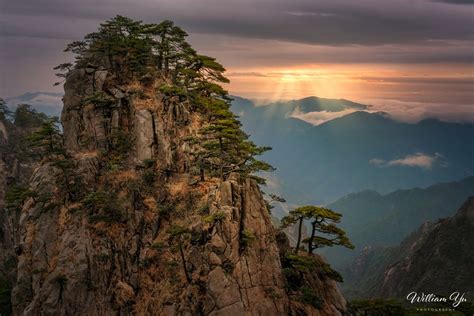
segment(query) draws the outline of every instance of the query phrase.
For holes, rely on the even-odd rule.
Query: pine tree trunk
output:
[[[181,241],[179,243],[179,249],[184,271],[186,279],[188,283],[192,283],[190,282],[192,281],[189,275],[186,267],[186,263]]]
[[[297,242],[295,250],[295,254],[297,254],[299,250],[301,241],[301,235],[303,220],[302,216],[299,220],[298,235]]]
[[[316,221],[314,222],[312,222],[312,230],[308,245],[308,253],[311,254],[313,253],[314,247],[313,249],[313,244],[316,228]]]
[[[219,138],[219,142],[220,160],[220,178],[223,182],[224,179],[223,170],[224,165],[223,150],[222,138],[220,136]]]

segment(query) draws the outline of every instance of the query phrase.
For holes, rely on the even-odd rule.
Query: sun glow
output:
[[[335,98],[339,98],[345,89],[350,78],[344,74],[334,72],[329,70],[313,68],[294,68],[290,69],[267,69],[258,71],[242,72],[230,72],[229,76],[231,80],[230,89],[232,93],[248,95],[247,91],[251,89],[256,91],[249,96],[268,101],[272,101],[284,99],[290,99],[313,95],[321,97]],[[259,87],[257,91],[254,90],[257,85]]]
[[[260,68],[230,69],[227,74],[231,81],[227,88],[233,94],[264,102],[286,99],[296,99],[311,96],[316,96],[326,98],[347,99],[366,104],[391,102],[395,101],[407,103],[419,102],[430,103],[451,102],[451,100],[462,98],[470,87],[468,83],[473,80],[470,70],[460,65],[451,65],[449,70],[441,68],[434,68],[430,65],[412,65],[408,66],[368,64],[323,64],[319,65],[306,65],[284,68]],[[471,100],[459,100],[467,105]],[[440,91],[444,91],[441,95]]]

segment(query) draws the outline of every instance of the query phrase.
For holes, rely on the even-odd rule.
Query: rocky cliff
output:
[[[105,314],[172,315],[340,315],[345,309],[345,301],[332,280],[319,270],[300,274],[306,293],[288,290],[286,274],[282,266],[286,241],[280,234],[279,243],[264,200],[256,181],[233,174],[224,181],[212,177],[200,182],[193,169],[195,164],[187,138],[194,135],[202,124],[202,118],[187,101],[159,93],[157,86],[164,82],[119,82],[114,74],[102,67],[87,66],[70,71],[66,80],[62,120],[65,155],[43,160],[34,171],[30,181],[30,190],[36,193],[24,201],[17,229],[19,236],[16,243],[17,274],[12,294],[13,312],[17,315],[101,315]],[[319,304],[312,304],[308,298],[317,298]]]
[[[17,247],[20,236],[18,227],[21,213],[22,204],[28,193],[29,180],[34,169],[40,162],[27,145],[27,136],[41,125],[46,116],[37,112],[27,105],[18,105],[13,120],[7,107],[0,107],[0,314],[7,315],[11,312],[11,305],[10,294],[12,285],[16,282]]]

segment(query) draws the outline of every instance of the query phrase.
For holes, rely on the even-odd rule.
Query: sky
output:
[[[201,53],[216,57],[226,68],[231,83],[226,87],[231,94],[253,99],[260,104],[281,99],[297,99],[312,95],[329,98],[343,98],[370,105],[373,111],[385,111],[402,120],[416,121],[426,117],[435,117],[451,121],[474,121],[474,0],[198,0],[15,0],[0,0],[0,96],[6,98],[32,91],[60,92],[62,87],[52,87],[55,80],[53,66],[73,59],[62,51],[66,44],[95,30],[100,22],[119,14],[147,22],[159,22],[167,18],[188,31],[190,43]]]

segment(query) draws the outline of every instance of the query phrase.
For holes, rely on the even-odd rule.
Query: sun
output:
[[[276,100],[281,99],[288,99],[299,98],[307,96],[332,97],[336,96],[340,93],[341,85],[341,77],[321,69],[290,69],[286,70],[280,70],[269,72],[273,82],[274,88],[272,99]]]

